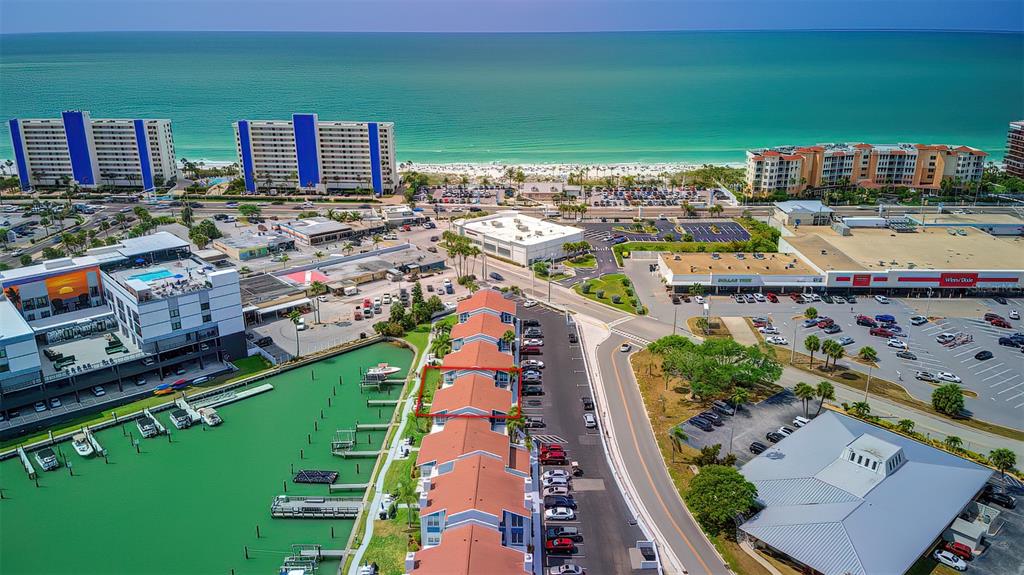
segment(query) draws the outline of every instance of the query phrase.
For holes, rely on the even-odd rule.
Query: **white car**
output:
[[[947,372],[937,372],[936,376],[939,380],[944,381],[955,383],[960,383],[962,382],[961,378],[951,373]]]
[[[627,343],[624,343],[620,345],[619,351],[622,352],[629,352],[631,349],[631,344]]]
[[[542,487],[545,488],[559,486],[569,488],[569,479],[564,477],[552,477],[547,479],[542,479]]]
[[[798,416],[793,419],[792,424],[797,427],[802,427],[810,423],[809,419],[802,416]]]
[[[539,302],[535,300],[531,299],[524,300],[523,307],[528,308],[536,306]]]
[[[953,333],[944,332],[936,336],[936,341],[941,344],[945,344],[953,341],[956,337]]]
[[[528,338],[523,340],[522,345],[527,346],[543,346],[545,340],[537,338]]]
[[[573,564],[563,564],[561,565],[553,566],[547,571],[548,575],[584,575],[585,571],[581,566]]]
[[[910,317],[911,324],[915,326],[923,325],[929,321],[927,317],[917,315]]]
[[[317,298],[319,302],[327,302],[329,298],[328,297],[327,295],[321,295]]]
[[[786,426],[781,426],[776,432],[785,437],[787,437],[791,435],[791,434],[795,432],[796,431]]]
[[[545,520],[552,521],[568,521],[573,520],[576,518],[574,510],[564,507],[555,507],[545,511]]]
[[[899,339],[895,338],[890,338],[887,342],[887,346],[899,349],[907,349],[907,346],[905,342]]]
[[[933,555],[933,558],[940,563],[941,563],[958,571],[965,571],[967,568],[967,564],[963,559],[948,551],[936,549]]]
[[[47,407],[44,401],[39,401],[34,403],[34,410],[37,412],[43,412],[47,410]]]
[[[1018,320],[1020,319],[1020,315],[1018,311],[1015,309],[1011,309],[1008,314],[1009,319]]]
[[[382,305],[382,301],[380,297],[376,297],[373,301],[374,308],[378,308]]]
[[[890,300],[885,296],[879,295],[877,295],[873,297],[878,303],[883,304],[889,304]]]
[[[559,469],[552,469],[544,472],[541,476],[542,481],[544,480],[551,479],[557,477],[569,478],[570,474],[567,470]]]
[[[521,368],[532,368],[543,369],[545,366],[544,362],[540,360],[535,360],[531,359],[529,360],[525,360],[521,362]]]
[[[760,303],[766,302],[766,298],[763,294],[759,293],[754,293],[753,296],[756,301]]]
[[[543,496],[567,496],[569,493],[569,488],[566,486],[549,486],[551,487],[544,488],[542,492]]]
[[[392,303],[392,298],[390,293],[387,293],[383,295],[382,299],[382,303],[386,305],[388,305]]]
[[[704,304],[706,299],[702,296],[698,295],[693,298],[693,299],[695,303],[700,304]]]
[[[763,334],[772,335],[776,335],[780,333],[778,329],[774,327],[769,325],[770,326],[766,326],[758,328],[758,331]]]
[[[766,338],[766,342],[773,345],[777,345],[784,346],[789,345],[788,341],[785,337],[779,336],[773,336]]]

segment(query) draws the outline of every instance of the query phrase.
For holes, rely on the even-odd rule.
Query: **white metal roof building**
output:
[[[563,258],[567,255],[562,246],[567,242],[583,241],[583,229],[563,225],[529,216],[513,211],[508,211],[468,220],[458,220],[453,223],[457,232],[466,237],[484,252],[510,260],[522,265],[529,265],[538,261]]]
[[[838,413],[826,411],[810,423],[743,466],[740,472],[758,488],[758,498],[764,509],[740,526],[741,530],[758,541],[825,575],[902,574],[923,555],[980,491],[992,474],[992,470],[910,439]]]

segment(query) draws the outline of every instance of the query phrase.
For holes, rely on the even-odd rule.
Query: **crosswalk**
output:
[[[563,444],[567,443],[567,440],[561,436],[552,434],[531,434],[531,436],[535,442],[538,442],[546,444],[555,443]]]
[[[628,339],[641,343],[646,346],[649,346],[652,342],[644,338],[626,332],[622,330],[616,328],[612,328],[611,332],[621,336]]]

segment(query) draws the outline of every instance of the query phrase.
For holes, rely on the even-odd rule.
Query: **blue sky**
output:
[[[448,32],[519,32],[647,30],[722,30],[859,29],[1024,31],[1024,2],[1018,0],[531,0],[0,0],[0,33],[157,30]]]

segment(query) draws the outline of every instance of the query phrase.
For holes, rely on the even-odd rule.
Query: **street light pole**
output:
[[[672,327],[673,327],[672,335],[675,335],[676,333],[677,318],[678,306],[673,306],[674,313],[673,316],[673,323]]]
[[[869,365],[869,371],[865,386],[864,395],[864,402],[867,403],[868,399],[869,387],[872,375],[873,365]]]

